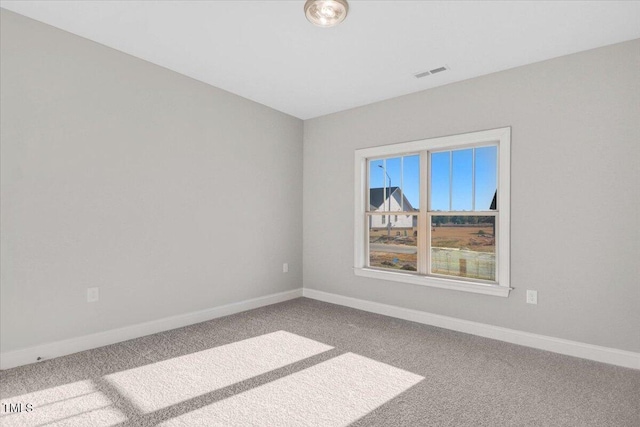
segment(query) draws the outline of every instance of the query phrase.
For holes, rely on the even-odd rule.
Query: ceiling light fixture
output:
[[[305,16],[310,22],[317,26],[326,28],[335,26],[342,22],[346,18],[349,7],[346,0],[307,0],[304,6]]]

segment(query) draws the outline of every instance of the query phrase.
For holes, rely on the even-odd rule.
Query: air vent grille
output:
[[[421,78],[438,73],[449,70],[449,66],[440,66],[442,67],[435,68],[427,71],[423,71],[415,74],[413,75],[417,78]]]

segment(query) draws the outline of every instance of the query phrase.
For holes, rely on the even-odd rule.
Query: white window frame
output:
[[[355,194],[354,271],[357,276],[448,289],[505,297],[509,296],[510,288],[510,157],[511,127],[496,129],[361,149],[355,151]],[[428,157],[428,152],[439,150],[470,148],[485,144],[496,144],[498,148],[497,172],[498,176],[496,233],[497,237],[496,260],[496,283],[489,283],[485,281],[454,278],[378,269],[368,267],[368,222],[366,218],[367,207],[368,179],[367,161],[374,158],[420,153],[420,207],[418,215],[418,244],[423,246],[417,252],[424,254],[427,250],[429,233],[431,229],[428,219],[428,179],[430,175]]]

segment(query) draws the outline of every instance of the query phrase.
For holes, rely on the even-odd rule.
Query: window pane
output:
[[[490,146],[475,149],[475,210],[486,211],[490,210],[492,202],[497,190],[497,146]]]
[[[369,193],[370,201],[369,211],[400,211],[401,192],[399,188],[401,181],[401,157],[370,161]]]
[[[469,211],[473,210],[472,202],[473,180],[472,174],[473,170],[473,149],[467,149],[465,150],[457,150],[452,152],[452,210],[457,211]]]
[[[369,211],[376,212],[393,212],[418,210],[419,204],[419,185],[420,181],[419,170],[419,154],[410,156],[398,157],[369,161]]]
[[[431,216],[431,273],[445,275],[495,281],[496,270],[495,255],[495,216],[458,216],[448,215],[446,216]]]
[[[404,204],[404,211],[418,211],[420,206],[420,155],[404,156],[403,159],[403,170],[402,193],[405,197]],[[407,203],[410,206],[406,206]]]
[[[450,211],[450,159],[451,151],[445,152],[431,153],[431,183],[430,193],[431,197],[430,206],[431,211]]]
[[[386,158],[385,164],[386,170],[382,169],[387,180],[386,185],[390,188],[389,193],[392,197],[387,197],[385,201],[387,206],[384,210],[387,211],[401,211],[401,192],[400,188],[401,182],[401,157],[396,157],[394,158]]]
[[[367,219],[369,223],[369,266],[372,267],[412,271],[417,271],[417,215],[397,215],[397,221],[395,215],[370,215]]]
[[[369,162],[369,211],[373,211],[384,210],[384,206],[387,205],[382,202],[386,199],[385,194],[388,194],[388,191],[383,195],[383,187],[388,185],[384,172],[384,160],[373,160]]]

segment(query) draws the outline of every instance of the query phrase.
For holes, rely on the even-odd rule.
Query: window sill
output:
[[[354,273],[358,276],[405,283],[467,292],[504,297],[508,297],[511,288],[506,286],[472,283],[463,281],[424,276],[406,273],[385,271],[368,268],[354,268]]]

